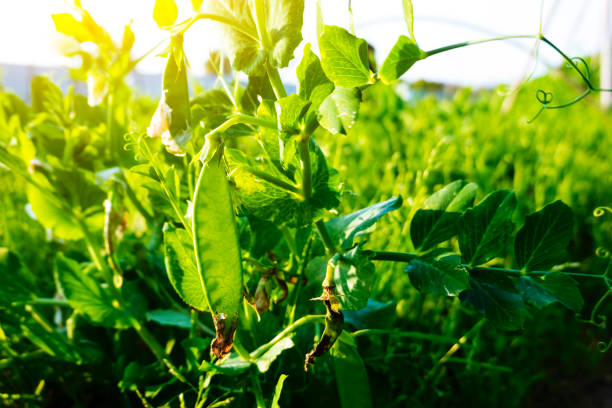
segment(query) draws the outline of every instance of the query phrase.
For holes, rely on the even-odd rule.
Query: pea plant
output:
[[[171,376],[160,389],[143,394],[136,384],[142,365],[129,364],[119,385],[122,390],[135,390],[145,406],[167,385],[175,388],[183,405],[187,394],[195,406],[227,402],[240,390],[224,385],[210,395],[214,376],[247,378],[257,407],[277,406],[287,375],[280,373],[272,398],[265,398],[259,379],[285,351],[297,348],[299,327],[325,324],[309,342],[312,349],[303,355],[305,372],[318,369],[318,360],[331,352],[342,406],[372,406],[367,374],[355,338],[391,332],[366,327],[353,332],[344,320],[372,307],[370,296],[380,262],[402,263],[412,285],[421,293],[449,297],[484,315],[473,327],[480,327],[485,320],[501,331],[521,330],[528,316],[555,302],[578,314],[585,303],[574,278],[596,278],[611,288],[609,268],[602,275],[568,272],[566,251],[573,233],[573,210],[558,200],[523,218],[514,191],[496,190],[477,202],[478,186],[459,179],[433,193],[413,214],[401,252],[371,247],[367,239],[383,216],[402,208],[402,197],[394,197],[343,216],[344,199],[352,194],[317,142],[318,137],[342,137],[350,132],[358,116],[362,93],[375,84],[390,86],[419,61],[463,46],[515,38],[532,38],[555,48],[582,79],[587,89],[574,100],[552,105],[552,93],[538,91],[542,110],[566,107],[595,91],[586,61],[568,57],[542,34],[503,37],[461,43],[429,51],[421,50],[414,37],[411,1],[403,1],[408,31],[400,37],[378,70],[365,40],[341,27],[325,25],[319,7],[317,16],[318,56],[307,43],[296,71],[297,92],[288,95],[278,71],[288,65],[302,40],[303,0],[192,0],[194,16],[177,24],[178,9],[173,0],[156,0],[153,15],[158,25],[168,33],[161,98],[147,129],[125,129],[128,150],[136,157],[121,160],[101,189],[93,174],[79,169],[88,161],[74,145],[64,145],[63,162],[50,154],[44,162],[24,133],[19,140],[19,152],[0,146],[0,162],[28,182],[28,199],[38,220],[61,239],[82,241],[91,260],[68,253],[55,256],[54,269],[59,298],[47,299],[30,293],[27,282],[0,273],[0,308],[15,309],[4,317],[16,322],[30,315],[43,327],[28,325],[43,350],[76,364],[94,358],[96,352],[69,342],[81,318],[91,325],[117,329],[133,329]],[[213,20],[223,32],[223,53],[231,62],[235,76],[231,81],[220,57],[209,62],[218,72],[218,88],[202,90],[190,97],[188,62],[182,40],[199,20]],[[135,211],[152,234],[145,250],[153,253],[161,247],[167,278],[179,299],[156,277],[134,263],[130,266],[118,259],[129,211]],[[45,84],[41,103],[64,107],[41,120],[76,135],[83,131],[72,100],[63,101],[51,84]],[[109,103],[125,74],[141,59],[129,60],[130,33],[122,48],[106,41],[104,50],[114,50],[124,64],[105,88],[90,104]],[[189,338],[182,342],[183,364],[177,364],[172,342],[163,345],[144,323],[149,320],[171,327],[189,328]],[[72,311],[65,324],[69,340],[44,328],[49,325],[32,305],[58,306]],[[80,10],[81,20],[55,17],[57,29],[83,43],[90,40],[75,25],[88,23],[91,16]],[[148,311],[139,285],[142,281],[168,305],[165,310]],[[134,190],[138,182],[146,198]],[[238,73],[246,74],[248,81],[239,80]],[[129,269],[139,270],[137,279]],[[267,316],[276,315],[275,325]]]

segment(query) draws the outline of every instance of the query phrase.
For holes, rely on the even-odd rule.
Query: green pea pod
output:
[[[190,127],[190,110],[189,93],[187,77],[187,63],[183,51],[183,39],[181,34],[172,38],[168,53],[168,57],[162,80],[162,95],[157,109],[147,130],[147,134],[151,137],[161,137],[167,151],[176,155],[185,155],[185,147],[192,135]]]
[[[230,352],[238,322],[238,316],[242,301],[243,281],[238,237],[228,182],[222,160],[222,148],[216,148],[214,154],[203,166],[197,183],[193,201],[193,234],[196,263],[200,279],[201,287],[212,314],[216,331],[216,338],[212,341],[211,350],[220,359]]]

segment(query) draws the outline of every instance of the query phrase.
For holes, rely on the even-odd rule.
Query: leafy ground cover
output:
[[[0,174],[3,191],[0,239],[0,395],[6,405],[51,406],[343,406],[518,406],[553,405],[603,406],[609,386],[609,262],[612,177],[609,167],[610,120],[589,98],[597,78],[586,60],[566,58],[568,66],[527,84],[511,100],[498,92],[461,90],[451,97],[402,98],[399,77],[417,61],[472,44],[462,43],[432,51],[420,50],[412,30],[412,5],[405,0],[407,30],[377,70],[365,40],[340,27],[326,26],[320,14],[318,55],[308,45],[296,71],[297,91],[288,96],[277,72],[290,61],[301,39],[302,1],[193,1],[194,17],[178,24],[173,0],[157,0],[152,15],[168,35],[161,99],[138,98],[123,81],[140,59],[129,56],[134,37],[130,27],[116,43],[77,2],[74,14],[53,15],[57,30],[73,38],[84,65],[73,74],[89,83],[88,97],[62,91],[45,77],[34,78],[31,106],[7,92],[0,93]],[[181,45],[184,34],[201,19],[215,20],[226,32],[224,49],[235,70],[248,74],[248,83],[226,79],[221,59],[210,61],[219,74],[218,87],[189,93],[188,62]],[[581,102],[561,109],[552,103],[551,88],[556,100]],[[95,54],[80,44],[93,42],[99,48]],[[537,34],[534,39],[555,47],[547,38]]]

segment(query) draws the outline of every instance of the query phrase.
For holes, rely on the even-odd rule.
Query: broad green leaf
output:
[[[188,329],[192,327],[190,318],[187,314],[171,310],[157,309],[156,310],[150,311],[146,313],[147,319],[151,320],[161,325],[166,326],[170,326]]]
[[[271,408],[280,408],[279,403],[280,398],[285,380],[287,379],[288,375],[284,374],[281,374],[277,382],[271,405]]]
[[[585,304],[576,281],[562,272],[557,271],[552,273],[539,276],[521,276],[518,281],[518,287],[525,301],[540,309],[552,303],[557,302],[575,312],[579,312]]]
[[[516,330],[521,328],[526,316],[526,310],[522,297],[517,291],[514,282],[502,272],[496,271],[492,271],[476,268],[470,271],[470,289],[464,291],[459,295],[462,301],[472,305],[479,311],[484,313],[489,321],[498,328],[505,330]]]
[[[155,3],[153,11],[153,17],[155,21],[160,28],[164,28],[170,26],[174,24],[178,16],[178,8],[174,0],[155,0]]]
[[[506,248],[513,232],[512,216],[517,204],[515,193],[505,190],[500,190],[490,194],[476,206],[466,211],[460,219],[459,244],[464,262],[471,266],[483,264],[496,257],[504,256]]]
[[[421,251],[426,251],[439,243],[447,240],[456,235],[459,229],[460,214],[473,204],[477,188],[477,184],[468,183],[458,180],[446,186],[434,194],[425,201],[423,209],[419,209],[414,215],[410,225],[410,232],[412,241],[415,248]]]
[[[356,343],[352,335],[343,331],[331,350],[331,355],[333,358],[333,365],[342,408],[365,408],[372,407],[372,399],[370,389],[369,381],[365,365],[359,354]]]
[[[328,79],[323,70],[319,59],[311,50],[310,44],[306,44],[302,59],[296,70],[298,81],[297,93],[304,99],[311,101],[313,109],[318,109],[321,104],[326,97],[331,94],[334,89],[333,83]]]
[[[31,82],[32,104],[32,108],[34,112],[61,112],[63,104],[63,97],[61,89],[48,78],[43,76],[35,76]]]
[[[573,232],[573,214],[571,209],[561,201],[555,201],[536,212],[527,216],[524,225],[517,234],[515,241],[515,256],[519,267],[526,271],[545,270],[564,261],[567,255],[566,251]]]
[[[74,218],[72,214],[64,209],[61,205],[37,188],[32,185],[28,185],[26,189],[28,200],[37,219],[44,227],[52,230],[54,234],[59,238],[67,240],[72,240],[79,239],[83,236],[81,228]]]
[[[413,7],[412,0],[402,0],[403,9],[404,13],[404,17],[410,37],[414,40],[415,39],[413,29],[414,22]]]
[[[164,237],[164,252],[166,268],[170,282],[183,301],[188,305],[198,310],[208,310],[208,306],[206,300],[202,287],[201,277],[196,266],[193,247],[193,240],[189,232],[184,229],[178,229],[170,224],[165,224],[163,229]]]
[[[320,125],[334,135],[341,133],[346,134],[353,126],[357,117],[361,100],[361,91],[357,88],[348,88],[336,87],[333,92],[326,97],[321,103],[318,110]]]
[[[231,149],[226,149],[226,157],[232,169],[231,176],[235,190],[239,197],[240,207],[248,214],[281,225],[296,227],[308,225],[314,220],[320,219],[326,209],[333,209],[339,204],[337,188],[337,171],[328,168],[324,154],[316,143],[311,138],[310,143],[310,153],[312,185],[312,194],[309,200],[305,200],[297,193],[290,192],[255,175],[247,169],[252,168],[271,175],[289,185],[300,185],[302,174],[296,151],[296,144],[287,144],[287,149],[293,149],[294,153],[291,161],[287,166],[293,170],[282,172],[270,162],[257,162],[247,157],[239,151]],[[270,150],[270,156],[277,154],[273,151],[279,147]]]
[[[332,219],[326,222],[328,229],[333,240],[339,242],[344,250],[350,249],[353,245],[355,238],[370,233],[376,222],[384,215],[401,207],[402,201],[401,197],[393,197],[387,200],[357,211],[348,215]]]
[[[371,292],[371,288],[375,275],[375,268],[369,257],[356,246],[355,248],[342,254],[337,261],[334,268],[333,279],[336,286],[335,288],[342,310],[358,310],[365,307]]]
[[[351,311],[349,310],[343,311],[345,324],[350,324],[358,330],[365,329],[388,329],[392,327],[396,317],[396,305],[391,301],[383,303],[376,301],[372,299],[368,299],[366,307],[356,311]]]
[[[234,108],[231,101],[225,92],[219,89],[208,89],[199,93],[196,97],[191,100],[191,120],[194,127],[202,126],[208,131],[213,129],[222,124],[231,114]]]
[[[265,27],[264,39],[260,39],[255,9],[252,1],[236,0],[207,0],[204,4],[204,11],[218,15],[229,20],[232,24],[219,23],[219,27],[223,30],[224,48],[232,62],[234,69],[250,74],[265,75],[265,65],[269,63],[273,67],[286,67],[293,56],[293,52],[302,40],[301,32],[303,19],[304,5],[304,0],[270,0],[261,3],[265,5],[262,15],[265,22],[260,22],[259,27]]]
[[[280,355],[284,351],[293,348],[295,345],[291,336],[290,337],[286,337],[275,344],[269,349],[260,357],[254,361],[260,373],[264,373],[267,372],[271,365]]]
[[[323,33],[319,39],[319,46],[321,54],[321,61],[322,67],[326,75],[335,85],[346,88],[350,88],[363,86],[373,82],[372,75],[369,68],[368,55],[368,47],[365,40],[355,37],[346,30],[337,26],[325,26]]]
[[[412,260],[406,270],[409,275],[412,285],[421,292],[426,293],[430,293],[443,296],[456,296],[469,287],[469,273],[461,264],[460,256],[454,254],[441,257],[432,263],[419,260]]]
[[[201,293],[207,300],[214,319],[217,336],[212,345],[213,352],[220,358],[228,353],[233,343],[234,334],[238,324],[238,316],[242,303],[243,281],[238,237],[228,182],[221,157],[223,151],[219,149],[211,159],[203,165],[195,190],[193,202],[193,235],[197,269],[199,276]]]
[[[192,134],[190,126],[191,114],[187,73],[187,65],[183,50],[183,36],[174,36],[171,40],[171,45],[162,81],[162,95],[157,109],[147,130],[148,137],[160,137],[168,152],[177,155],[184,155],[186,145],[191,138]]]
[[[398,39],[381,67],[379,75],[382,81],[386,84],[388,84],[400,78],[405,73],[418,61],[422,59],[426,56],[413,39],[402,35]]]
[[[69,304],[78,312],[84,315],[93,323],[101,326],[119,328],[124,328],[131,327],[131,315],[129,311],[122,309],[112,295],[84,269],[75,261],[58,254],[55,263],[55,270],[57,283],[61,288]]]

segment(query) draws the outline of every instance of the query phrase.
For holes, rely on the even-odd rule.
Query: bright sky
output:
[[[540,16],[540,0],[413,0],[415,17],[414,32],[420,46],[426,50],[462,41],[506,34],[536,34],[538,29]],[[416,64],[404,78],[410,80],[423,79],[475,86],[482,86],[513,82],[528,68],[530,41],[489,44],[465,48],[434,57]],[[50,14],[69,10],[64,0],[0,0],[0,63],[47,65],[65,65],[67,61],[56,52],[57,37]],[[598,52],[603,34],[603,13],[605,0],[544,0],[543,13],[546,24],[544,34],[571,56],[582,56]],[[124,25],[133,20],[132,28],[136,35],[134,56],[142,54],[164,37],[164,32],[158,29],[152,17],[153,0],[82,0],[83,5],[99,23],[108,29],[115,38],[120,38]],[[400,0],[352,0],[357,35],[366,39],[375,46],[380,63],[400,34],[407,34]],[[220,46],[219,38],[209,22],[200,21],[189,30],[185,38],[186,53],[196,74],[200,73],[209,50]],[[325,24],[348,26],[347,0],[322,0]],[[305,41],[315,43],[315,21],[314,0],[307,0],[303,32]],[[150,73],[162,72],[163,60],[153,55],[138,66],[138,71]],[[177,0],[180,12],[179,20],[190,15],[190,0]],[[542,62],[558,64],[560,59],[548,50],[541,52]],[[288,79],[292,78],[292,72],[285,69],[282,75]]]

